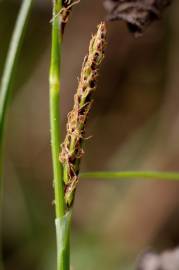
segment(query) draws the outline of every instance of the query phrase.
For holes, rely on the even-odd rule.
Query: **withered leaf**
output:
[[[122,20],[126,22],[130,31],[136,35],[138,35],[142,34],[147,27],[153,22],[161,17],[161,15],[164,10],[172,1],[173,0],[105,0],[104,5],[108,13],[107,19],[111,21],[116,20]]]

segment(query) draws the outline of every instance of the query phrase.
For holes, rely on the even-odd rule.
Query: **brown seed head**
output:
[[[60,156],[60,161],[62,162],[64,169],[65,195],[65,201],[67,206],[71,207],[74,199],[74,195],[78,181],[79,168],[82,155],[84,154],[83,145],[85,138],[85,130],[87,118],[93,101],[93,94],[96,88],[97,83],[97,79],[99,72],[99,68],[104,57],[104,52],[106,41],[106,26],[103,21],[98,27],[97,33],[92,38],[90,42],[88,55],[84,59],[78,86],[77,91],[74,97],[74,105],[72,111],[68,115],[67,129],[67,133],[64,141],[62,145],[62,150]]]

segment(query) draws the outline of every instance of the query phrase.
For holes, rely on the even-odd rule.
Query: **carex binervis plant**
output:
[[[90,40],[88,52],[84,59],[74,100],[74,105],[67,118],[66,133],[64,140],[61,139],[60,103],[61,93],[61,63],[63,36],[71,14],[74,7],[79,7],[80,0],[52,0],[52,6],[53,8],[51,22],[52,27],[51,50],[49,81],[50,124],[54,191],[55,195],[55,218],[57,250],[57,270],[70,270],[70,237],[72,210],[74,202],[76,189],[80,178],[103,179],[113,179],[140,178],[170,180],[179,180],[179,173],[150,171],[148,172],[129,171],[125,172],[120,171],[114,172],[80,172],[80,165],[82,157],[84,153],[84,144],[87,139],[86,134],[86,127],[88,118],[94,99],[101,65],[104,58],[104,53],[107,42],[106,41],[107,33],[106,22],[101,22],[97,27],[97,31]],[[2,170],[4,142],[4,131],[12,85],[12,79],[16,68],[18,68],[17,62],[23,39],[33,0],[23,0],[19,15],[14,30],[5,65],[0,88],[0,192],[0,204],[2,197]],[[108,14],[107,21],[116,21],[121,20],[127,23],[129,30],[135,35],[139,36],[154,22],[160,18],[166,8],[173,0],[148,0],[144,1],[136,0],[104,0],[105,7]],[[0,244],[0,270],[3,270],[3,259],[1,255],[1,242]]]

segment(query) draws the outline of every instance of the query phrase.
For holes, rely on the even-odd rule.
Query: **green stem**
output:
[[[61,51],[61,33],[60,29],[59,16],[57,15],[62,7],[61,1],[55,0],[53,6],[52,32],[52,44],[51,53],[50,76],[49,80],[50,82],[50,114],[51,136],[51,144],[52,154],[53,170],[54,180],[55,200],[56,218],[63,217],[65,212],[64,205],[63,177],[63,169],[61,164],[59,161],[59,155],[61,139],[60,128],[60,112],[59,108],[60,104],[60,73]]]
[[[62,43],[61,26],[59,18],[59,13],[62,7],[62,0],[54,0],[53,5],[52,32],[52,42],[51,55],[50,74],[49,78],[50,88],[50,115],[51,137],[52,160],[53,166],[54,187],[55,195],[55,201],[56,221],[55,219],[56,227],[57,251],[57,270],[70,270],[70,238],[71,216],[71,212],[67,212],[65,215],[64,191],[63,178],[63,167],[59,160],[59,156],[61,140],[60,112],[60,71],[61,57]]]
[[[7,112],[9,101],[11,95],[12,81],[15,71],[18,58],[19,54],[22,44],[23,38],[25,31],[30,11],[32,3],[32,0],[23,0],[16,23],[14,29],[8,52],[1,83],[0,90],[0,206],[2,202],[2,197],[3,183],[2,179],[3,171],[2,166],[3,168],[3,146],[5,125],[6,123]],[[3,269],[1,265],[0,264],[0,269]]]
[[[120,179],[122,180],[127,178],[130,179],[139,178],[148,179],[152,179],[171,180],[179,180],[179,173],[177,172],[167,172],[149,171],[129,171],[111,172],[106,171],[102,172],[85,172],[80,174],[81,177],[83,178],[87,178],[106,179]]]

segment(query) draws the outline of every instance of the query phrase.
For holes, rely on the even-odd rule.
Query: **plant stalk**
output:
[[[59,15],[62,8],[62,0],[53,0],[52,35],[51,56],[50,73],[49,77],[50,91],[49,97],[50,99],[50,116],[51,138],[51,148],[52,156],[53,172],[54,182],[55,204],[55,209],[56,217],[55,221],[56,229],[57,253],[57,270],[70,270],[70,238],[71,216],[71,212],[66,213],[65,209],[64,196],[63,173],[63,167],[59,160],[59,156],[61,140],[60,112],[60,76],[61,70],[60,66],[61,62],[62,38],[61,25]]]
[[[13,79],[17,64],[17,62],[21,48],[23,39],[31,8],[32,4],[32,0],[23,0],[21,6],[17,19],[12,36],[7,56],[6,60],[0,88],[0,216],[1,214],[2,208],[3,186],[3,158],[4,138],[4,134],[6,122],[8,107],[9,102],[11,94],[12,84]],[[3,266],[1,258],[0,259],[0,270],[2,270]],[[0,256],[2,255],[0,251]]]
[[[60,103],[60,73],[61,51],[62,47],[61,40],[60,20],[58,15],[62,7],[62,0],[55,0],[53,3],[53,8],[52,31],[52,38],[51,55],[50,74],[49,78],[50,88],[50,114],[51,136],[51,148],[52,152],[53,174],[54,180],[55,202],[56,218],[60,218],[64,216],[65,212],[64,205],[63,178],[63,168],[59,160],[59,154],[61,139],[60,115],[60,109],[59,111]]]
[[[179,172],[169,172],[151,171],[120,171],[118,172],[100,171],[98,172],[85,172],[80,174],[81,177],[83,178],[100,179],[104,180],[107,179],[111,179],[111,180],[115,179],[122,180],[127,178],[130,179],[135,179],[139,178],[141,179],[145,179],[172,180],[179,180]]]

